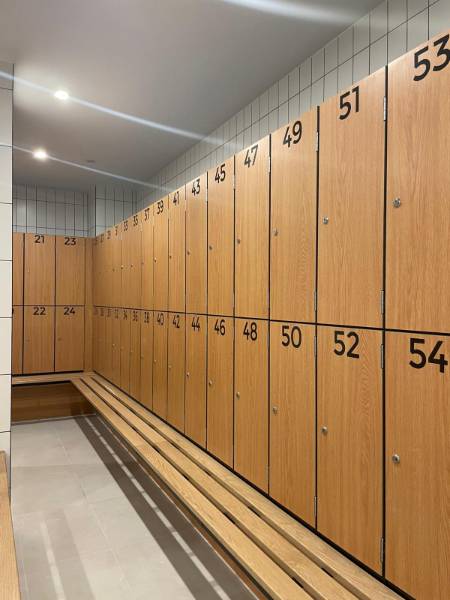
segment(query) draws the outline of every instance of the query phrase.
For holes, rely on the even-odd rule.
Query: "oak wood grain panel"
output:
[[[120,385],[121,361],[121,321],[122,311],[118,308],[113,309],[112,318],[112,364],[111,381],[117,385]]]
[[[130,360],[131,338],[131,311],[127,309],[122,309],[120,312],[121,321],[120,319],[120,386],[125,392],[129,393],[130,389]]]
[[[104,367],[105,375],[104,375],[107,379],[112,381],[113,372],[113,320],[114,318],[113,309],[109,307],[104,309],[105,325],[105,334],[104,357]]]
[[[320,110],[320,160],[319,205],[318,308],[318,322],[382,327],[381,296],[383,285],[383,241],[385,126],[383,116],[383,104],[385,93],[385,70],[381,69],[351,88],[350,93],[343,101],[351,103],[352,108],[347,119],[340,119],[348,111],[340,109],[340,95],[326,101]]]
[[[185,431],[186,435],[204,448],[206,444],[206,366],[207,344],[207,318],[203,316],[191,314],[186,314],[186,375],[185,398]]]
[[[167,418],[168,422],[180,431],[184,431],[185,413],[185,347],[186,343],[185,338],[185,314],[172,313],[168,315],[168,401]]]
[[[129,260],[130,264],[129,269],[129,294],[130,308],[139,309],[141,304],[141,264],[142,234],[141,223],[139,218],[139,214],[134,214],[129,220],[130,233],[129,236]]]
[[[233,466],[233,429],[234,407],[233,397],[234,361],[234,325],[233,318],[227,317],[208,317],[208,341],[207,366],[208,370],[207,403],[207,450],[231,467]]]
[[[207,307],[207,175],[206,173],[186,184],[186,312],[193,313],[206,313]]]
[[[17,375],[23,373],[23,306],[13,306],[12,313],[12,374]]]
[[[315,484],[315,447],[316,443],[315,428],[315,365],[314,346],[315,328],[311,325],[300,325],[293,323],[279,323],[271,322],[270,327],[270,467],[269,495],[313,527],[315,523],[314,508]]]
[[[55,372],[81,371],[84,367],[84,306],[59,306],[54,309],[56,314],[55,323]]]
[[[141,267],[141,308],[147,310],[153,309],[153,269],[154,263],[153,234],[154,221],[153,216],[153,205],[145,208],[141,213],[142,234]]]
[[[41,235],[29,233],[25,234],[24,266],[24,304],[29,305],[53,305],[55,301],[55,236]]]
[[[153,359],[153,411],[159,416],[165,419],[167,418],[167,364],[168,342],[168,314],[165,312],[155,312],[153,316],[154,320],[153,334],[154,338]]]
[[[100,373],[99,364],[99,308],[94,305],[92,313],[92,336],[93,340],[92,347],[92,356],[93,370],[98,373]]]
[[[102,299],[104,305],[111,306],[112,302],[113,286],[113,242],[114,228],[110,228],[105,231],[105,234],[103,248],[104,273]]]
[[[235,158],[236,185],[235,200],[235,316],[268,318],[269,309],[269,160],[270,142],[268,136],[237,154]]]
[[[93,360],[92,356],[93,350],[92,323],[93,301],[93,238],[87,238],[85,242],[85,248],[86,252],[85,257],[86,264],[85,273],[85,326],[85,345],[84,366],[86,371],[93,371]]]
[[[153,403],[153,317],[153,312],[151,311],[143,310],[141,316],[141,377],[140,402],[149,409],[152,409]]]
[[[13,525],[10,504],[9,490],[6,453],[0,450],[0,529],[2,533],[2,543],[0,546],[0,597],[9,600],[20,600],[21,596],[19,582],[19,577],[16,556]]]
[[[96,343],[97,357],[97,365],[96,370],[100,373],[105,373],[106,369],[106,313],[107,309],[104,307],[98,307],[97,318],[97,339]]]
[[[24,384],[13,386],[11,396],[11,416],[13,423],[24,421],[43,419],[59,418],[84,414],[93,414],[94,411],[91,405],[69,381],[55,381],[51,383],[45,383],[39,382],[39,385],[31,384]]]
[[[133,398],[140,399],[141,359],[140,347],[141,341],[141,327],[140,323],[141,317],[141,311],[134,309],[129,311],[130,317],[130,380],[129,393]]]
[[[377,572],[381,573],[380,552],[382,528],[382,375],[380,354],[382,341],[381,332],[372,330],[336,328],[319,326],[318,331],[318,398],[317,402],[318,450],[317,462],[318,474],[318,530],[359,560]]]
[[[121,282],[121,293],[122,307],[126,308],[130,308],[132,303],[131,293],[132,289],[131,276],[131,246],[132,242],[131,237],[131,226],[132,218],[126,219],[121,223],[121,269],[122,273]]]
[[[168,307],[168,212],[168,197],[164,197],[154,204],[154,309],[158,311],[165,311]]]
[[[111,304],[115,307],[122,307],[122,234],[120,225],[116,225],[113,229],[112,236],[112,249],[113,253],[112,262],[112,299]]]
[[[448,560],[450,545],[450,522],[449,518],[450,496],[450,438],[448,427],[450,420],[449,390],[450,386],[450,368],[445,362],[450,360],[450,338],[443,336],[387,332],[386,337],[386,570],[386,577],[393,583],[418,600],[432,599],[443,600],[450,597],[450,564]],[[419,364],[423,363],[421,356],[410,352],[412,340],[416,339],[412,347],[416,351],[423,352],[427,360],[422,368],[413,368],[410,363]],[[437,347],[435,359],[439,364],[429,362],[430,356]],[[400,462],[396,463],[391,458],[397,454]]]
[[[23,370],[24,374],[54,372],[54,349],[55,315],[53,306],[36,306],[24,306],[24,347]]]
[[[169,299],[169,310],[175,312],[184,312],[186,301],[186,281],[185,277],[186,261],[186,247],[185,243],[186,223],[186,204],[185,185],[169,195],[168,203],[169,211]]]
[[[56,236],[55,240],[56,256],[56,305],[85,305],[85,239],[70,236]]]
[[[259,488],[268,492],[268,468],[269,448],[268,411],[269,407],[268,390],[268,322],[242,319],[235,319],[235,383],[234,416],[234,464],[235,470]]]
[[[217,167],[208,171],[208,314],[233,315],[234,305],[234,156]]]
[[[279,320],[306,321],[312,322],[315,318],[314,299],[316,268],[316,221],[317,165],[316,139],[317,129],[317,110],[314,109],[273,133],[271,137],[271,255],[270,268],[271,318]]]
[[[13,305],[22,305],[24,302],[23,290],[24,280],[24,233],[13,233],[13,265],[12,263],[13,271]]]

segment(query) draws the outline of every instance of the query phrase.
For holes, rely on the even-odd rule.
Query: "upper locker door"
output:
[[[113,366],[112,364],[113,360],[113,315],[113,310],[108,306],[105,310],[105,340],[104,353],[105,351],[104,361],[105,377],[112,382],[113,376],[112,372]],[[86,310],[85,312],[85,319],[86,317]]]
[[[167,368],[168,346],[168,313],[160,311],[153,314],[154,319],[153,338],[154,342],[153,351],[153,411],[163,419],[167,419]]]
[[[234,156],[208,172],[208,314],[219,315],[233,315],[234,305]]]
[[[269,312],[269,164],[270,141],[269,135],[236,155],[235,160],[236,183],[235,200],[235,311],[236,316],[261,318],[268,318]]]
[[[305,321],[313,322],[315,318],[314,300],[316,264],[316,241],[317,135],[317,108],[272,134],[271,143],[271,270],[270,281],[271,303],[271,318],[278,320]]]
[[[385,92],[385,70],[381,69],[362,81],[343,94],[329,99],[320,109],[319,241],[318,270],[318,322],[381,327],[382,321],[383,253],[384,177],[385,145],[384,102]]]
[[[268,492],[268,456],[269,452],[268,443],[269,438],[268,421],[268,321],[254,321],[243,319],[235,319],[235,379],[234,468],[243,476],[264,491]]]
[[[141,387],[139,401],[148,408],[152,410],[153,402],[152,403],[153,396],[152,385],[153,379],[153,311],[144,310],[141,314],[141,380],[140,385]]]
[[[109,228],[105,233],[105,241],[104,245],[105,261],[104,289],[104,293],[103,297],[106,306],[112,306],[113,280],[113,228]],[[87,256],[85,251],[86,260],[87,262]],[[86,250],[87,252],[87,245]]]
[[[449,560],[450,538],[450,437],[448,427],[450,420],[450,336],[397,333],[387,332],[386,337],[386,578],[418,600],[447,600],[450,596],[450,565]]]
[[[207,174],[205,173],[186,185],[186,312],[206,314],[207,309]]]
[[[130,306],[134,309],[140,308],[141,302],[141,222],[137,213],[129,219],[130,228],[129,239],[129,294]]]
[[[13,305],[22,305],[24,302],[23,290],[24,274],[24,233],[13,233],[13,301]]]
[[[122,234],[120,225],[116,225],[112,231],[112,244],[111,242],[112,250],[112,300],[111,304],[115,307],[122,307]]]
[[[140,323],[141,319],[141,314],[139,310],[134,309],[129,311],[131,320],[130,325],[130,381],[129,392],[132,397],[138,400],[140,399],[140,388],[141,390],[140,382],[141,374],[140,370],[141,366],[140,350],[141,338],[140,331],[141,333],[141,327]]]
[[[131,335],[131,310],[123,309],[119,312],[121,313],[120,336],[120,388],[128,394],[130,390],[130,357]]]
[[[186,202],[185,193],[185,188],[184,186],[169,195],[168,203],[169,219],[169,310],[175,312],[185,312],[185,306],[185,231]]]
[[[184,395],[185,383],[185,315],[178,313],[168,314],[168,399],[167,420],[180,431],[184,431],[185,409],[185,399]]]
[[[54,306],[24,306],[24,337],[23,360],[23,372],[26,374],[54,372]]]
[[[29,305],[53,305],[55,302],[55,237],[51,236],[34,234],[25,234],[25,249],[24,258],[25,270],[24,293],[24,304]]]
[[[185,401],[185,434],[201,446],[205,447],[206,443],[206,382],[207,320],[206,316],[186,314],[186,378]]]
[[[164,197],[154,204],[154,309],[158,311],[166,311],[168,307],[168,197]]]
[[[121,244],[122,248],[121,255],[121,269],[122,273],[121,282],[121,294],[122,306],[126,308],[131,307],[131,219],[126,219],[121,223],[122,236],[122,240]]]
[[[317,403],[318,444],[317,465],[317,479],[318,498],[317,527],[320,532],[376,572],[381,573],[380,552],[383,513],[382,494],[382,405],[381,332],[367,329],[349,329],[318,326]]]
[[[448,275],[450,260],[450,171],[448,165],[450,150],[450,52],[449,33],[435,37],[426,44],[398,59],[389,66],[388,160],[387,165],[386,326],[392,328],[440,332],[450,332],[450,281]]]
[[[85,242],[84,238],[71,237],[65,236],[59,236],[55,237],[56,251],[56,305],[72,305],[79,306],[85,304]]]
[[[315,454],[316,446],[315,423],[315,360],[314,347],[315,327],[311,325],[299,325],[295,323],[285,323],[271,322],[270,327],[270,484],[269,495],[311,525],[315,525],[314,507],[315,487]]]
[[[121,309],[115,308],[112,312],[112,354],[111,363],[112,367],[111,372],[111,380],[115,385],[120,386],[120,380],[121,336]]]
[[[84,367],[84,306],[71,306],[56,306],[55,335],[55,371],[59,372],[82,371]]]
[[[144,209],[141,213],[141,222],[142,234],[141,243],[142,247],[141,254],[141,308],[148,311],[153,308],[153,257],[153,205]]]

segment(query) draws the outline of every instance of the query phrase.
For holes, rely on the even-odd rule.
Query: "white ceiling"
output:
[[[310,2],[261,0],[0,0],[0,60],[15,63],[15,76],[50,91],[44,91],[17,81],[14,94],[14,145],[30,149],[43,146],[51,155],[83,165],[94,159],[96,168],[131,178],[145,181],[194,143],[194,139],[125,120],[72,101],[64,103],[55,99],[50,92],[63,88],[75,97],[113,110],[203,135],[208,134],[294,67],[379,2],[368,0],[315,0]],[[52,161],[40,163],[24,152],[14,151],[14,181],[85,190],[91,183],[105,179],[93,173]]]

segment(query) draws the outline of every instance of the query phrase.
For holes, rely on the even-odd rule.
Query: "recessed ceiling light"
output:
[[[48,157],[48,156],[47,152],[43,149],[37,149],[33,154],[34,158],[35,158],[42,161],[46,160]]]
[[[67,91],[61,90],[57,90],[54,95],[57,99],[62,100],[67,100],[69,97],[69,95]]]

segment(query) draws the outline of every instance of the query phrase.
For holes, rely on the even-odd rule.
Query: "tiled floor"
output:
[[[12,505],[23,600],[125,600],[250,599],[254,597],[183,515],[143,470],[122,444],[97,416],[17,425],[12,430]]]

